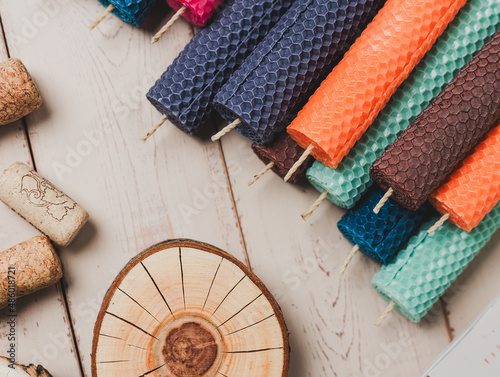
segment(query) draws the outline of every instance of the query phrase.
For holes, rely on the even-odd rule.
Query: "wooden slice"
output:
[[[4,357],[0,357],[0,377],[53,377],[41,366],[36,366],[32,364],[25,366],[11,363],[11,361]]]
[[[137,377],[141,376],[198,377],[224,376],[229,377],[283,377],[288,374],[289,360],[289,340],[284,318],[278,305],[263,283],[243,264],[228,254],[212,246],[188,240],[174,240],[158,244],[138,255],[121,271],[106,294],[95,326],[92,351],[92,377]]]

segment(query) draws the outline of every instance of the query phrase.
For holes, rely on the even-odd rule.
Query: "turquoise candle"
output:
[[[332,169],[316,161],[308,171],[307,176],[312,185],[320,192],[327,191],[329,200],[340,207],[352,208],[372,184],[369,172],[370,166],[384,151],[415,119],[430,103],[472,57],[490,38],[500,27],[500,2],[496,0],[471,0],[463,8],[429,52],[395,94],[380,115],[336,169]]]
[[[418,234],[411,238],[406,246],[390,264],[382,267],[372,280],[372,284],[377,291],[387,302],[394,301],[396,310],[413,322],[420,321],[444,292],[456,279],[472,260],[500,226],[500,203],[484,219],[480,224],[469,233],[447,222],[430,235],[427,231],[439,218],[434,218],[423,226]]]

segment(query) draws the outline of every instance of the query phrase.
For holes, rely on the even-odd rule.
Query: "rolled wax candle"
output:
[[[458,165],[493,127],[500,123],[500,30],[492,38],[442,91],[436,98],[376,161],[370,170],[372,178],[386,191],[390,186],[394,191],[391,197],[407,208],[415,210],[426,201],[432,192],[440,186]]]
[[[442,214],[450,214],[448,221],[467,231],[471,231],[500,200],[500,124],[486,135],[487,136],[461,164],[459,168],[450,176],[446,183],[433,193],[429,199],[432,205]]]
[[[112,12],[114,14],[120,18],[124,21],[134,26],[138,27],[143,22],[147,15],[151,12],[152,8],[156,5],[156,0],[99,0],[100,3],[106,7],[112,5],[114,8]]]
[[[0,125],[4,125],[20,119],[40,107],[42,103],[42,99],[36,86],[33,80],[23,64],[20,60],[12,58],[0,63]]]
[[[177,11],[183,7],[186,7],[186,9],[181,16],[187,21],[197,27],[202,27],[206,25],[209,20],[223,0],[167,0],[168,5],[172,8]]]
[[[196,35],[164,73],[147,94],[148,100],[174,124],[189,135],[194,134],[208,118],[212,111],[211,103],[216,93],[277,22],[290,6],[290,0],[237,0],[231,5],[224,9],[219,17],[206,28],[199,31]]]
[[[287,13],[215,97],[214,104],[221,116],[229,122],[239,119],[241,123],[235,128],[255,143],[264,144],[271,142],[276,133],[282,130],[285,117],[290,113],[294,113],[324,76],[342,56],[358,34],[369,22],[385,0],[347,0],[342,2],[326,0],[297,0]]]
[[[389,145],[393,143],[403,130],[407,128],[473,56],[500,27],[500,2],[496,0],[470,0],[460,11],[457,16],[414,70],[393,96],[390,101],[336,169],[329,168],[316,160],[306,174],[312,185],[319,191],[327,190],[329,200],[340,207],[352,208],[373,183],[369,173],[370,167]]]
[[[287,130],[302,148],[313,147],[312,154],[317,160],[332,168],[336,168],[386,104],[392,95],[434,43],[464,4],[466,0],[388,0],[379,12],[328,77],[310,99]]]
[[[381,264],[387,264],[397,253],[401,247],[407,241],[411,234],[419,228],[432,211],[430,206],[423,206],[417,211],[412,211],[408,210],[389,199],[388,204],[385,205],[377,215],[372,210],[384,195],[383,190],[377,189],[361,201],[358,207],[352,210],[346,212],[337,225],[342,234],[354,245],[358,245],[360,250],[372,259]]]
[[[263,161],[266,165],[272,163],[274,164],[271,170],[281,177],[283,178],[298,159],[300,158],[304,151],[287,133],[283,131],[278,135],[277,139],[270,144],[265,146],[254,143],[252,145],[252,149],[262,162]],[[299,181],[304,175],[307,169],[313,161],[312,157],[309,157],[307,161],[302,164],[296,172],[291,177],[287,182],[294,183]]]
[[[387,301],[395,301],[395,309],[413,322],[419,322],[444,292],[472,260],[500,226],[500,205],[498,205],[469,233],[448,222],[436,230],[432,235],[428,234],[428,229],[436,222],[437,218],[432,219],[423,226],[418,234],[412,237],[405,248],[399,252],[396,258],[389,264],[382,267],[372,280],[372,284],[377,291]]]

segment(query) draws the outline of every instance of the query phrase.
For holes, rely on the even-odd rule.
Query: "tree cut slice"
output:
[[[289,360],[289,339],[283,315],[277,303],[265,286],[246,266],[228,254],[212,246],[189,240],[174,240],[158,244],[138,255],[123,269],[113,283],[105,297],[94,330],[92,357],[92,377],[138,377],[143,376],[168,377],[283,377],[288,374]]]
[[[4,357],[0,357],[0,377],[52,377],[50,373],[41,366],[40,365],[36,366],[32,364],[25,366],[13,363],[8,359]]]

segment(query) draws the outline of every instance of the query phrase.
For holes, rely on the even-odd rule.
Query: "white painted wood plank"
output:
[[[450,288],[451,293],[447,297],[447,307],[450,313],[450,325],[455,336],[460,334],[487,305],[500,294],[499,274],[500,262],[500,233],[498,230],[489,242]]]
[[[18,300],[17,307],[16,328],[16,360],[22,364],[37,363],[42,364],[56,376],[80,376],[80,370],[73,346],[73,339],[68,323],[62,295],[57,285]],[[31,158],[22,123],[20,121],[0,127],[0,172],[14,162],[20,161],[32,166]],[[5,206],[0,203],[0,250],[4,250],[41,233]],[[7,336],[10,332],[9,318],[5,310],[0,315],[0,354],[5,356],[10,347],[11,342]],[[8,57],[2,40],[0,44],[0,61],[4,61]]]
[[[223,145],[226,158],[240,162],[242,174],[231,174],[238,212],[241,218],[246,244],[254,272],[259,275],[276,296],[283,310],[291,333],[292,351],[291,377],[300,376],[393,376],[414,375],[423,370],[447,344],[449,340],[441,308],[436,308],[432,319],[418,325],[411,323],[397,314],[392,314],[380,328],[374,327],[374,322],[386,306],[384,302],[371,287],[370,280],[380,266],[363,255],[356,256],[343,278],[337,274],[343,261],[351,246],[337,230],[336,223],[345,212],[329,203],[323,204],[306,223],[301,219],[300,213],[316,199],[318,194],[314,189],[287,184],[271,172],[249,188],[246,181],[264,166],[253,154],[242,154],[242,150],[248,151],[251,144],[236,132],[224,138]]]
[[[169,238],[188,237],[214,244],[244,260],[244,254],[221,154],[217,144],[188,137],[171,125],[167,125],[145,144],[139,139],[160,116],[144,97],[146,91],[191,38],[192,29],[181,20],[153,47],[149,40],[168,14],[157,14],[144,28],[136,29],[113,17],[108,18],[92,33],[87,30],[88,23],[103,9],[96,1],[57,0],[59,7],[26,43],[12,44],[11,53],[23,59],[36,77],[45,101],[45,108],[29,117],[29,133],[37,166],[40,172],[84,207],[90,214],[90,222],[72,244],[61,252],[66,275],[68,297],[86,375],[90,375],[90,356],[93,325],[104,293],[118,272],[132,256],[155,243]],[[32,19],[42,8],[43,0],[2,2],[1,9],[8,40],[23,32],[24,19]]]

